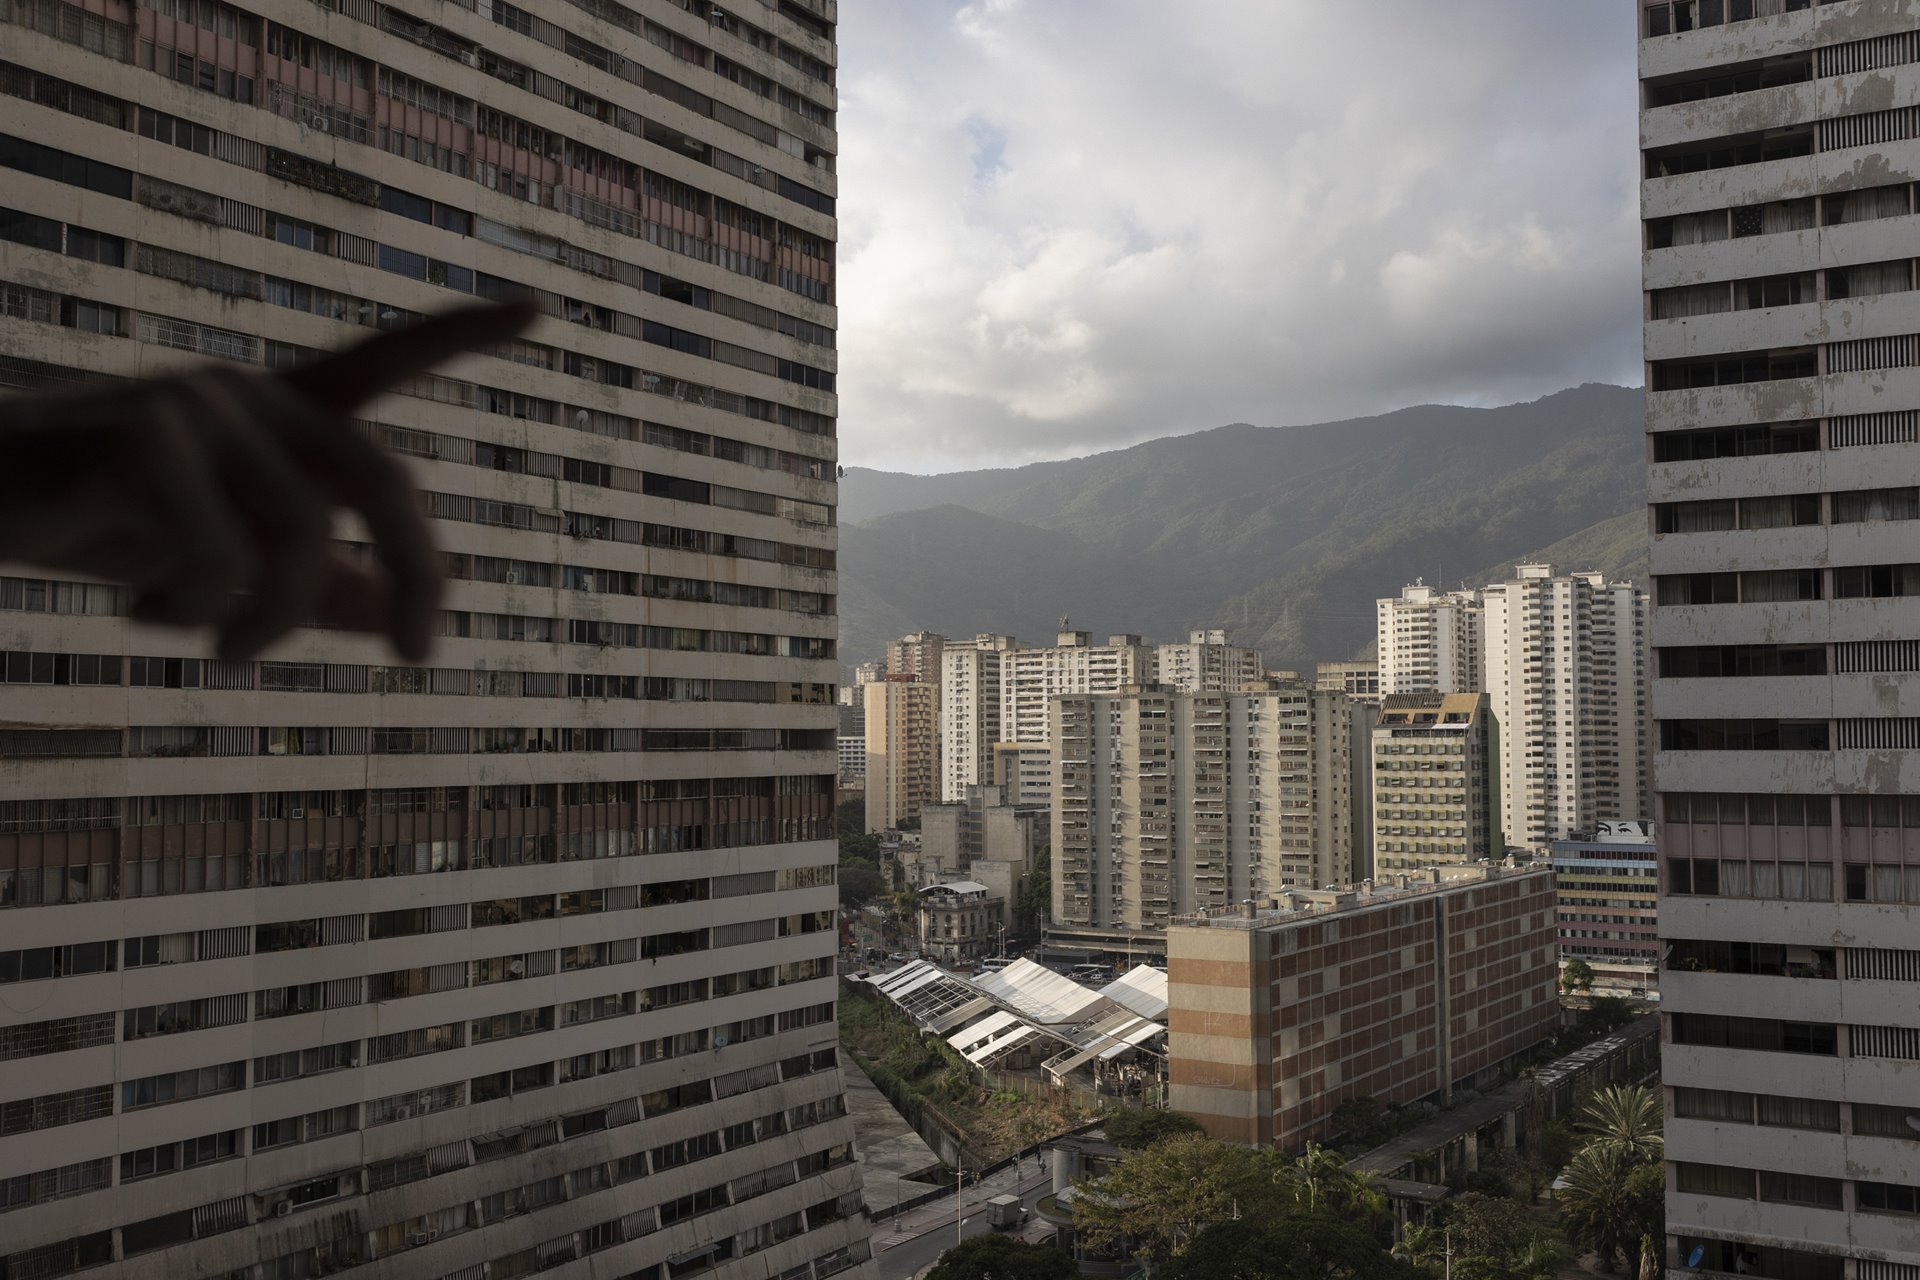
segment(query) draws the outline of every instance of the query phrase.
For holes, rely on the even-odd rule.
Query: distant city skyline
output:
[[[1173,11],[1128,0],[1099,7],[1003,0],[903,5],[848,0],[841,84],[842,181],[851,198],[841,212],[843,462],[926,473],[1067,457],[1242,421],[1269,427],[1328,421],[1422,403],[1497,404],[1526,400],[1587,381],[1639,384],[1633,41],[1607,6],[1516,6],[1480,0],[1449,6],[1382,0],[1359,26],[1344,7],[1200,0]]]

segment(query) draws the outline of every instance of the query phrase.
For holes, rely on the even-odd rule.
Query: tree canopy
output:
[[[1114,1108],[1104,1115],[1102,1127],[1109,1141],[1124,1149],[1133,1150],[1144,1148],[1163,1138],[1176,1135],[1204,1135],[1204,1129],[1198,1122],[1179,1112],[1130,1108]]]
[[[1075,1225],[1098,1251],[1117,1253],[1130,1245],[1135,1256],[1154,1265],[1166,1262],[1187,1247],[1204,1227],[1240,1216],[1264,1219],[1278,1216],[1290,1206],[1291,1195],[1277,1176],[1285,1158],[1272,1151],[1222,1143],[1197,1135],[1173,1135],[1128,1155],[1104,1178],[1077,1183],[1074,1204]]]
[[[1037,940],[1050,919],[1051,909],[1051,864],[1050,849],[1042,845],[1036,852],[1032,868],[1026,874],[1017,893],[1014,908],[1014,934],[1022,939]]]
[[[1595,978],[1594,972],[1588,963],[1576,957],[1566,961],[1562,969],[1561,980],[1562,987],[1569,992],[1591,992]]]
[[[1634,1159],[1659,1159],[1662,1153],[1662,1103],[1659,1093],[1650,1086],[1616,1086],[1600,1089],[1589,1099],[1576,1120],[1576,1130],[1583,1136],[1585,1148],[1602,1147],[1621,1150]]]
[[[1076,1183],[1075,1224],[1094,1248],[1113,1253],[1128,1245],[1138,1259],[1158,1265],[1184,1254],[1206,1228],[1237,1219],[1265,1223],[1325,1220],[1340,1223],[1371,1242],[1372,1251],[1383,1254],[1392,1219],[1385,1200],[1368,1176],[1351,1169],[1333,1149],[1313,1146],[1297,1160],[1269,1148],[1244,1147],[1186,1133],[1171,1133],[1130,1152],[1104,1179]]]
[[[1007,1235],[987,1234],[972,1237],[945,1251],[927,1274],[926,1280],[1076,1280],[1079,1274],[1070,1257],[1059,1249],[1044,1245],[1031,1244]]]
[[[841,905],[850,910],[856,910],[887,893],[885,878],[876,864],[867,858],[843,856],[839,862],[838,879]]]
[[[1218,1222],[1202,1230],[1187,1249],[1170,1263],[1164,1274],[1168,1280],[1415,1280],[1418,1274],[1410,1263],[1396,1258],[1365,1229],[1327,1214],[1311,1214],[1271,1219],[1243,1218]]]

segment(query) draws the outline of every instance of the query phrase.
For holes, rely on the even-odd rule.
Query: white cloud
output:
[[[1538,395],[1582,380],[1637,378],[1633,27],[1614,6],[1418,0],[1185,0],[1176,7],[1139,0],[843,0],[841,15],[841,433],[846,461],[926,471],[1060,456],[1241,420],[1274,425],[1355,415],[1427,400],[1492,403]]]

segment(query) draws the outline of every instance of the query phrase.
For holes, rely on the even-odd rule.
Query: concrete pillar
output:
[[[1479,1136],[1477,1130],[1470,1130],[1464,1135],[1463,1146],[1464,1170],[1468,1175],[1477,1172],[1479,1167]]]
[[[1519,1138],[1519,1113],[1515,1111],[1510,1111],[1502,1117],[1501,1126],[1500,1147],[1509,1150],[1517,1149]]]

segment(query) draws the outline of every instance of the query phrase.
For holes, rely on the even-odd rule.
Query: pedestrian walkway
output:
[[[986,1212],[987,1203],[994,1197],[1010,1194],[1023,1196],[1050,1186],[1050,1173],[1041,1168],[1038,1157],[1030,1155],[977,1181],[971,1173],[966,1177],[959,1216],[964,1222]],[[876,1223],[873,1232],[873,1248],[878,1252],[943,1227],[951,1230],[956,1216],[954,1200],[949,1187],[949,1194],[901,1214],[892,1220]],[[873,1199],[869,1191],[869,1204],[881,1208]]]
[[[855,1147],[862,1169],[865,1199],[870,1210],[877,1212],[929,1193],[937,1184],[912,1179],[940,1167],[940,1159],[852,1059],[851,1054],[842,1055],[848,1109],[855,1129]]]

